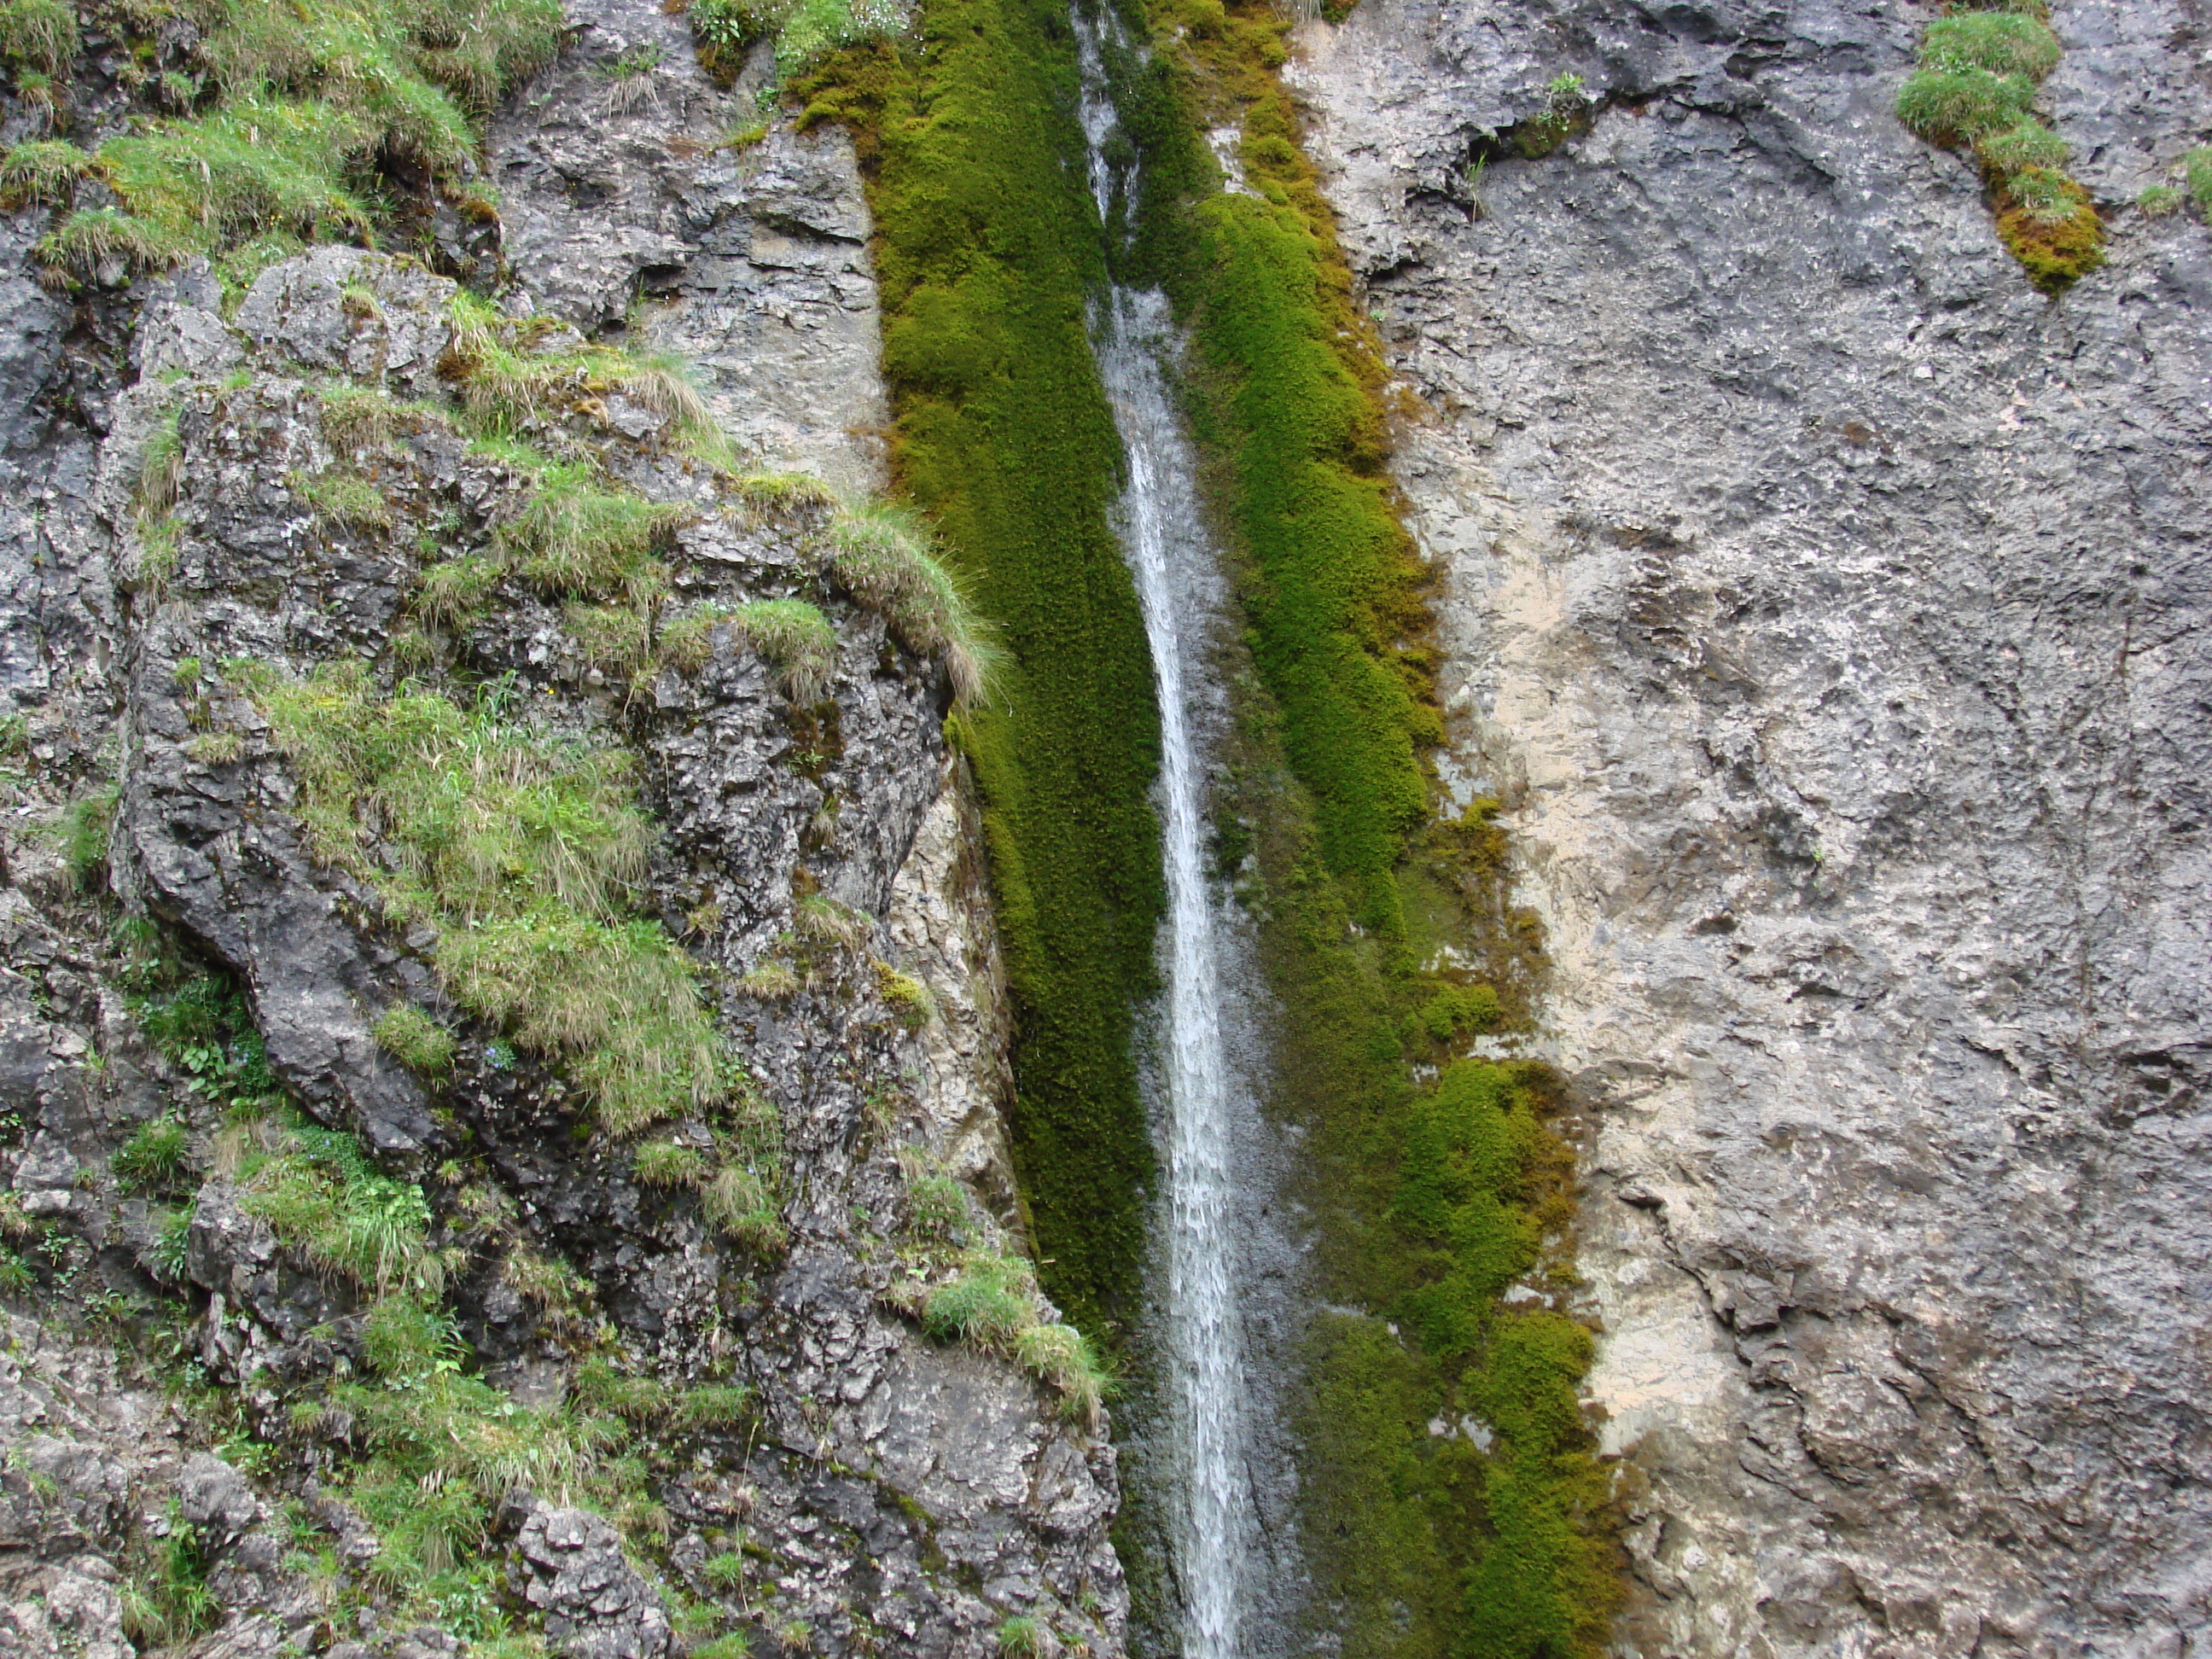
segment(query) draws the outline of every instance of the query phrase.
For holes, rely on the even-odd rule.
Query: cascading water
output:
[[[1275,1163],[1252,1088],[1264,1042],[1250,943],[1208,872],[1209,737],[1226,722],[1225,698],[1209,672],[1212,635],[1229,598],[1198,495],[1198,459],[1172,401],[1164,365],[1176,342],[1164,295],[1111,285],[1091,318],[1094,352],[1126,457],[1127,479],[1115,526],[1135,584],[1152,659],[1163,738],[1158,799],[1169,903],[1160,951],[1166,988],[1149,1090],[1164,1173],[1156,1326],[1161,1420],[1145,1433],[1153,1449],[1151,1493],[1164,1512],[1176,1613],[1170,1634],[1185,1659],[1245,1659],[1279,1646],[1267,1634],[1285,1612],[1279,1594],[1256,1606],[1276,1577],[1261,1537],[1283,1461],[1274,1449],[1273,1395],[1280,1368],[1256,1364],[1285,1273],[1264,1201]],[[1090,183],[1109,234],[1135,195],[1135,167],[1109,159],[1117,124],[1105,50],[1132,51],[1109,7],[1092,18],[1075,9]]]

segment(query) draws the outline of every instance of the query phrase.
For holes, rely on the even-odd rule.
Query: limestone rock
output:
[[[1542,1049],[1575,1079],[1589,1115],[1583,1268],[1605,1335],[1591,1385],[1607,1445],[1644,1472],[1629,1540],[1638,1589],[1621,1641],[1644,1655],[2181,1653],[2212,1631],[2199,1565],[2212,1549],[2212,1468],[2198,1431],[2212,1401],[2193,1333],[2208,1292],[2206,775],[2208,471],[2212,246],[2201,225],[2126,208],[2212,120],[2179,7],[2058,6],[2051,112],[2109,222],[2112,264],[2050,301],[2002,250],[1970,164],[1905,131],[1891,110],[1925,18],[1916,9],[1366,0],[1342,27],[1310,27],[1293,68],[1343,228],[1410,406],[1395,467],[1440,579],[1455,793],[1503,797],[1554,965]],[[1589,132],[1535,161],[1492,143],[1563,71],[1580,74],[1598,106]]]

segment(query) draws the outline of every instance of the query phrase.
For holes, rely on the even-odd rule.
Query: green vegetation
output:
[[[963,1254],[957,1276],[930,1291],[921,1309],[923,1327],[933,1337],[1008,1355],[1059,1392],[1070,1414],[1095,1425],[1112,1378],[1087,1337],[1072,1325],[1043,1323],[1038,1316],[1036,1275],[1030,1263],[1020,1258],[975,1249]]]
[[[135,1565],[120,1588],[124,1626],[131,1639],[144,1652],[180,1647],[216,1627],[222,1616],[223,1606],[206,1584],[213,1559],[197,1530],[172,1512],[166,1537],[146,1539],[136,1552]]]
[[[117,808],[120,799],[120,787],[112,784],[94,789],[76,799],[63,813],[60,824],[63,860],[75,885],[83,893],[104,891],[108,879],[108,851]]]
[[[933,0],[921,18],[921,51],[904,55],[886,42],[850,49],[796,83],[811,121],[842,118],[854,125],[870,178],[884,313],[884,367],[896,401],[893,458],[898,482],[943,534],[951,568],[978,611],[997,621],[1005,661],[994,687],[951,727],[979,783],[1016,1012],[1014,1150],[1057,1302],[1102,1337],[1130,1304],[1143,1244],[1138,1190],[1152,1165],[1129,1049],[1133,1003],[1152,988],[1152,941],[1161,901],[1158,830],[1146,795],[1157,764],[1158,726],[1141,619],[1107,515],[1119,491],[1121,456],[1085,337],[1085,302],[1105,272],[1094,216],[1083,185],[1073,65],[1063,11],[1045,0]],[[884,539],[878,527],[848,520],[836,535],[842,581],[865,599]]]
[[[32,141],[15,145],[0,158],[0,203],[12,210],[31,204],[51,204],[65,202],[71,198],[76,182],[88,174],[93,159],[74,145],[60,141]]]
[[[1412,1064],[1449,1066],[1477,1032],[1525,1029],[1541,963],[1540,932],[1510,904],[1495,802],[1437,823],[1423,752],[1437,740],[1422,569],[1392,507],[1380,358],[1276,71],[1287,58],[1288,17],[1255,3],[1154,0],[1152,65],[1111,64],[1146,173],[1117,275],[1168,289],[1196,347],[1187,395],[1249,626],[1223,867],[1249,869],[1270,979],[1285,1007],[1279,1109],[1309,1131],[1323,1297],[1364,1311],[1331,1316],[1312,1350],[1308,1513],[1330,1530],[1312,1559],[1353,1655],[1594,1654],[1614,1602],[1607,1480],[1575,1400],[1590,1339],[1569,1318],[1503,1296],[1530,1279],[1554,1289],[1571,1251],[1571,1170],[1539,1073],[1478,1066],[1425,1091]],[[1156,913],[1152,839],[1138,793],[1152,763],[1152,726],[1130,720],[1144,664],[1117,571],[1092,562],[1093,505],[1112,496],[1116,459],[1078,346],[1081,298],[1105,276],[1067,126],[1070,47],[1048,0],[932,0],[920,63],[882,47],[846,54],[801,86],[809,117],[852,122],[872,173],[902,482],[935,518],[982,608],[1006,625],[1002,703],[957,726],[981,785],[1021,1021],[1017,1158],[1058,1300],[1092,1324],[1134,1280],[1126,1195],[1143,1150],[1121,1151],[1114,1034],[1077,1018],[1126,1010]],[[919,1310],[934,1335],[1019,1351],[1041,1371],[1061,1359],[1031,1315],[1024,1266],[970,1249]],[[965,1210],[909,1169],[909,1226],[917,1239],[959,1237]],[[1205,133],[1234,130],[1249,193],[1224,194]],[[1571,78],[1546,90],[1557,142],[1589,106]],[[1429,1435],[1431,1420],[1480,1415],[1492,1449]],[[1074,866],[1073,824],[1133,856]],[[1099,770],[1086,799],[1062,793],[1069,758]],[[1048,562],[1032,538],[1056,526]]]
[[[2136,203],[2137,209],[2147,217],[2161,218],[2168,216],[2179,210],[2185,199],[2182,191],[2171,185],[2154,185],[2147,187],[2139,194]]]
[[[705,1157],[694,1148],[672,1141],[650,1141],[640,1146],[634,1155],[634,1166],[639,1181],[652,1186],[697,1188],[704,1185],[712,1172]]]
[[[2183,158],[2182,167],[2186,186],[2201,215],[2212,222],[2212,146],[2203,146],[2191,149]]]
[[[432,191],[457,197],[478,142],[475,125],[487,117],[501,93],[551,58],[562,21],[556,0],[355,0],[337,8],[299,9],[223,0],[194,16],[205,33],[202,51],[216,70],[216,102],[187,116],[137,118],[130,131],[108,140],[74,176],[98,176],[122,204],[75,210],[39,245],[48,264],[84,277],[111,258],[144,270],[195,253],[240,255],[228,271],[234,279],[310,240],[371,240],[395,216],[388,201],[403,180],[427,179]],[[8,0],[0,9],[0,52],[56,76],[65,69],[76,43],[76,18],[55,0]],[[52,165],[40,176],[58,202],[69,200],[73,178]],[[170,9],[158,5],[136,14],[150,21]]]
[[[1023,1615],[1007,1619],[997,1629],[996,1640],[999,1651],[1012,1659],[1036,1659],[1048,1651],[1048,1637],[1039,1620],[1033,1616]]]
[[[691,0],[687,9],[701,64],[726,84],[741,69],[749,49],[761,40],[774,38],[775,72],[780,80],[807,71],[838,51],[866,41],[891,39],[904,33],[910,26],[909,8],[901,0]]]
[[[2037,85],[2057,66],[2062,46],[2039,6],[2025,3],[1987,9],[1957,9],[1930,23],[1922,41],[1918,67],[1898,94],[1897,113],[1905,126],[1934,144],[1972,149],[1992,195],[2001,238],[2038,287],[2055,295],[2104,261],[2103,225],[2085,190],[2064,173],[2069,147],[2031,113]]]
[[[161,1191],[173,1188],[188,1171],[189,1133],[185,1124],[173,1118],[165,1116],[142,1126],[119,1147],[112,1160],[112,1170],[127,1190]]]
[[[459,1046],[452,1032],[414,1004],[395,1004],[377,1019],[372,1032],[380,1045],[410,1069],[428,1078],[441,1077],[450,1071]]]
[[[826,538],[831,575],[857,602],[882,616],[902,643],[921,656],[943,654],[952,680],[956,702],[966,707],[987,697],[1004,662],[1003,654],[974,608],[964,588],[937,554],[934,538],[917,514],[899,503],[845,503],[830,522]]]
[[[800,599],[754,601],[734,608],[726,618],[734,630],[772,665],[787,696],[796,703],[812,703],[826,694],[836,667],[836,637],[831,625],[818,608]]]
[[[721,1103],[729,1093],[722,1048],[699,998],[695,969],[658,923],[635,915],[653,829],[635,804],[629,753],[548,738],[504,719],[495,697],[470,710],[412,685],[380,699],[357,664],[340,664],[301,683],[255,675],[252,690],[303,785],[300,814],[323,858],[376,882],[392,914],[429,921],[439,931],[436,965],[451,994],[468,1012],[506,1028],[524,1048],[565,1066],[597,1101],[601,1121],[617,1133]]]
[[[382,491],[367,479],[351,472],[332,471],[319,475],[293,474],[288,481],[290,489],[313,510],[321,525],[332,528],[388,530],[392,524],[390,509]]]
[[[1394,872],[1429,802],[1421,753],[1438,740],[1424,572],[1395,513],[1388,476],[1379,346],[1335,243],[1334,219],[1299,145],[1297,110],[1273,72],[1286,53],[1287,18],[1259,8],[1237,8],[1206,33],[1189,29],[1154,72],[1138,80],[1123,115],[1140,144],[1152,211],[1139,231],[1134,276],[1164,282],[1192,328],[1200,358],[1191,406],[1238,565],[1255,666],[1279,724],[1284,756],[1310,799],[1321,863],[1330,877],[1351,883],[1354,921],[1390,942],[1403,939],[1407,923]],[[1200,131],[1224,125],[1242,132],[1239,153],[1251,193],[1224,193]],[[1157,34],[1182,20],[1164,8]],[[1581,100],[1579,82],[1557,96]]]

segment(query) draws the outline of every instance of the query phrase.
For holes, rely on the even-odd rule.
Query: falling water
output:
[[[1165,296],[1112,285],[1093,313],[1093,348],[1127,461],[1116,527],[1137,590],[1152,660],[1163,736],[1159,799],[1169,904],[1160,951],[1166,986],[1152,1093],[1164,1169],[1163,1307],[1158,1311],[1164,1415],[1163,1488],[1183,1659],[1240,1659],[1258,1650],[1251,1601],[1266,1572],[1256,1553],[1255,1431],[1250,1334],[1239,1313],[1253,1295],[1251,1226],[1235,1177],[1248,1161],[1235,1156],[1255,1124],[1249,1066],[1238,1064],[1252,1034],[1231,1028],[1249,1024],[1246,947],[1207,874],[1207,748],[1224,712],[1219,690],[1207,672],[1212,632],[1227,598],[1197,495],[1197,459],[1171,398],[1163,364],[1175,341]],[[1089,19],[1077,8],[1090,181],[1103,222],[1111,228],[1134,195],[1134,168],[1109,160],[1116,121],[1102,48],[1128,46],[1109,7]]]

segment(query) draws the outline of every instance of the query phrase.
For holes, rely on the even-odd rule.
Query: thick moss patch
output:
[[[1071,31],[1056,0],[938,0],[924,9],[922,51],[903,58],[884,46],[848,52],[800,86],[811,119],[846,118],[860,135],[869,170],[885,319],[884,367],[896,400],[895,465],[901,484],[935,519],[981,611],[999,623],[1008,661],[996,696],[955,724],[980,785],[1017,1012],[1015,1152],[1051,1292],[1079,1323],[1100,1331],[1129,1308],[1143,1246],[1139,1188],[1152,1167],[1131,1054],[1133,1005],[1152,988],[1152,947],[1161,902],[1158,826],[1146,795],[1157,767],[1158,724],[1141,616],[1107,516],[1120,488],[1121,455],[1085,332],[1085,301],[1105,275],[1097,219],[1083,185]]]

